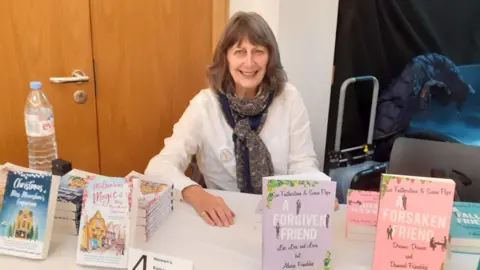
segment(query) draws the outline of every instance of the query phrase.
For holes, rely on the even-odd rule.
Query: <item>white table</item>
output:
[[[236,214],[235,224],[229,228],[213,227],[206,225],[197,215],[190,206],[184,203],[177,203],[175,211],[149,242],[141,244],[141,248],[154,252],[158,252],[190,260],[194,263],[194,270],[261,270],[261,216],[254,213],[261,197],[257,195],[211,191],[223,197]],[[76,270],[83,269],[93,269],[80,266],[75,264],[77,237],[65,235],[60,232],[55,232],[48,259],[41,261],[37,261],[5,256],[0,256],[0,269],[27,269],[31,270],[48,269]],[[350,241],[344,238],[345,210],[342,206],[333,217],[334,233],[333,266],[332,270],[370,270],[373,254],[373,243]],[[476,270],[476,266],[479,256],[459,254],[454,254],[447,264],[447,269],[464,270]]]

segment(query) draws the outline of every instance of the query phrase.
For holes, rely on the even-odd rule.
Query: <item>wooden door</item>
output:
[[[0,5],[0,110],[0,163],[9,162],[28,167],[27,144],[23,117],[25,99],[29,91],[29,81],[36,80],[42,82],[44,91],[53,106],[59,157],[71,161],[75,167],[93,172],[99,172],[99,165],[94,78],[90,24],[89,0],[62,1],[54,0],[29,1],[1,0]],[[49,77],[68,77],[76,69],[81,70],[90,78],[87,83],[77,84],[50,84]],[[89,99],[83,104],[74,103],[73,94],[78,90],[84,90]]]
[[[143,172],[149,159],[161,150],[165,138],[171,135],[173,126],[187,106],[189,101],[199,90],[207,85],[205,74],[207,65],[211,62],[212,48],[228,16],[228,1],[220,0],[145,0],[141,1],[121,0],[91,1],[91,9],[97,94],[100,156],[101,170],[103,174],[121,176],[132,170]]]

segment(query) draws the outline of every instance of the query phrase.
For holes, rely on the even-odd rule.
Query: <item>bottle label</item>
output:
[[[36,137],[40,137],[53,135],[55,133],[53,113],[46,113],[42,115],[36,115],[28,114],[25,116],[25,120],[26,130],[27,136]]]

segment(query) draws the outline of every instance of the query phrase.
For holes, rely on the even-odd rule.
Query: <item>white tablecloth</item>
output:
[[[190,260],[194,263],[194,270],[261,270],[261,216],[255,213],[256,208],[261,197],[254,195],[216,191],[211,192],[222,196],[236,214],[235,225],[227,228],[207,226],[188,204],[178,202],[174,212],[149,242],[140,244],[140,247],[153,252],[158,252]],[[345,210],[342,206],[340,210],[336,211],[333,218],[334,232],[333,266],[332,270],[370,270],[373,254],[373,243],[346,240],[344,236],[345,222]],[[93,269],[76,265],[75,261],[77,241],[77,237],[65,235],[55,230],[53,240],[48,258],[42,261],[37,261],[5,256],[0,256],[0,269],[27,269],[31,270],[44,269],[60,269],[64,270]],[[447,269],[464,270],[475,270],[479,257],[474,255],[454,254],[447,264]]]

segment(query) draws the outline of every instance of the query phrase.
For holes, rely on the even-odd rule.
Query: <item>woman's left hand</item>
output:
[[[337,198],[335,198],[335,205],[334,209],[335,211],[339,209],[339,203]]]

